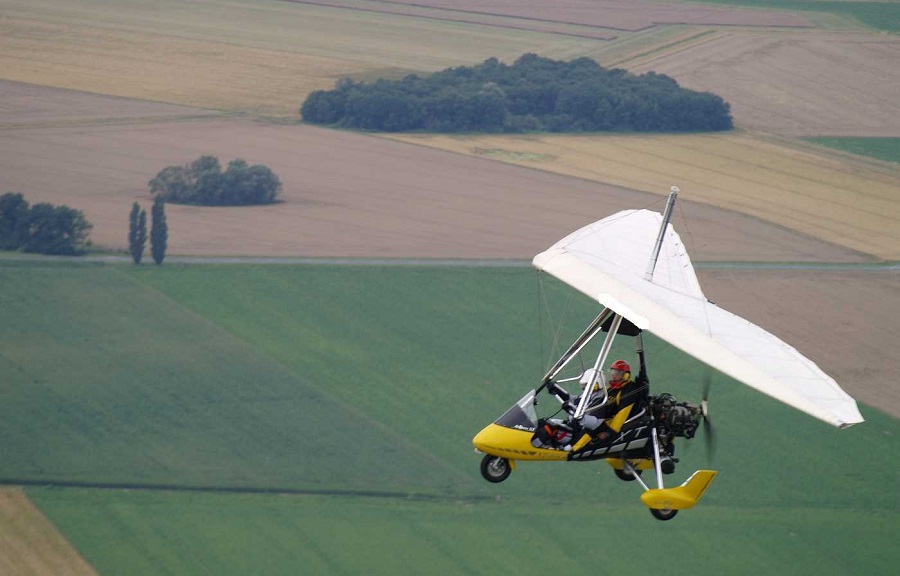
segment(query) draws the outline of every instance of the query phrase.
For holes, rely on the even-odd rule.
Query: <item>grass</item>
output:
[[[835,138],[820,137],[818,138],[808,138],[810,142],[856,154],[875,158],[895,163],[900,163],[900,138],[887,137],[881,138],[851,138],[847,137]]]
[[[853,18],[874,29],[896,33],[900,31],[900,3],[888,1],[843,1],[821,0],[700,0],[706,4],[719,4],[735,6],[748,6],[764,9],[777,9],[791,11],[808,11],[828,13]]]
[[[703,565],[707,571],[746,575],[785,569],[797,574],[882,573],[900,560],[893,541],[898,521],[896,420],[864,406],[865,424],[840,432],[722,377],[715,377],[712,400],[719,441],[714,468],[722,471],[699,507],[666,524],[653,520],[638,501],[639,489],[616,480],[604,464],[523,463],[508,482],[494,486],[481,480],[469,439],[536,382],[551,356],[550,322],[539,313],[536,273],[526,268],[496,268],[204,265],[129,266],[0,265],[0,377],[4,401],[0,406],[3,474],[29,482],[164,485],[169,491],[30,487],[27,493],[101,574],[359,573],[481,574],[496,571],[497,562],[529,575],[559,569],[634,572],[633,555],[585,554],[581,537],[590,532],[639,537],[665,547],[667,571],[684,575]],[[695,361],[648,337],[653,385],[688,399],[698,396],[703,370]],[[542,282],[553,319],[565,319],[565,342],[594,306],[547,279]],[[694,469],[707,466],[701,442],[679,448],[683,463],[668,484],[680,483]],[[309,495],[240,494],[216,491],[226,488],[309,491]],[[626,345],[613,353],[631,355]]]
[[[275,576],[293,574],[384,574],[495,575],[499,566],[527,576],[559,571],[610,574],[646,573],[647,563],[636,562],[634,555],[583,540],[595,533],[608,535],[603,540],[621,539],[620,544],[661,549],[656,565],[677,576],[701,573],[751,574],[784,572],[813,576],[862,573],[889,573],[897,555],[891,534],[898,526],[895,512],[775,506],[750,510],[704,504],[664,524],[632,504],[608,503],[614,496],[577,497],[577,486],[568,486],[568,499],[523,503],[504,500],[474,503],[368,499],[341,497],[107,492],[90,490],[29,489],[29,495],[57,523],[102,574],[216,574],[222,576],[257,573]],[[591,482],[597,493],[609,488],[589,474],[581,482]]]
[[[379,478],[381,491],[435,487],[454,475],[396,433],[385,429],[366,414],[344,404],[308,374],[292,373],[269,355],[122,272],[122,268],[51,266],[46,268],[3,266],[0,271],[5,303],[0,314],[4,405],[0,428],[6,440],[0,451],[3,476],[9,481],[67,482],[362,491],[372,490],[368,477]],[[341,474],[346,458],[333,449],[342,439],[351,439],[358,452],[354,475]],[[415,467],[407,464],[423,458],[430,465]],[[397,463],[384,460],[385,455],[398,458]],[[217,291],[210,283],[204,289]]]

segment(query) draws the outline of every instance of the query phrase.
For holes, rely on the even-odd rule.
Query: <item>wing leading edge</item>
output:
[[[660,214],[645,210],[628,210],[616,214],[577,230],[534,258],[533,265],[563,281],[646,330],[712,367],[757,390],[824,421],[842,428],[864,421],[854,399],[814,363],[788,344],[762,328],[709,302],[703,294],[690,259],[677,233],[668,225],[656,269],[650,281],[645,276],[662,218]]]

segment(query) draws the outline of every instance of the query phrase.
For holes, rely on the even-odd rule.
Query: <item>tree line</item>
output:
[[[590,58],[579,58],[566,62],[526,53],[509,66],[493,57],[474,67],[455,67],[425,76],[409,75],[398,81],[382,79],[369,84],[341,78],[332,91],[313,91],[301,105],[300,114],[305,122],[344,128],[393,132],[421,131],[438,132],[572,132],[605,131],[672,132],[729,130],[733,128],[730,105],[716,94],[683,89],[672,77],[652,72],[637,76],[622,69],[606,69]]]
[[[84,253],[89,244],[89,233],[93,226],[85,217],[83,212],[63,205],[57,206],[47,203],[38,203],[30,206],[22,194],[9,192],[0,196],[0,250],[17,250],[25,252],[52,255],[76,255]]]
[[[260,165],[250,165],[240,158],[229,162],[227,169],[223,171],[217,157],[207,155],[182,166],[170,166],[161,170],[149,183],[151,193],[160,196],[167,202],[182,204],[212,206],[234,206],[267,204],[275,202],[282,187],[280,180],[268,167]]]

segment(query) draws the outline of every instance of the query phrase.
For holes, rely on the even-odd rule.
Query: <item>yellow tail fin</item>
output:
[[[680,486],[676,488],[662,489],[652,489],[644,492],[641,497],[642,502],[651,509],[668,509],[675,510],[692,508],[699,500],[716,475],[717,471],[707,470],[699,470]]]

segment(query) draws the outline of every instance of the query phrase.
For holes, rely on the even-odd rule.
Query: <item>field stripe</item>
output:
[[[13,488],[1,488],[0,493],[0,573],[7,575],[26,576],[96,576],[97,572],[85,561],[56,528],[30,501],[21,489]]]

